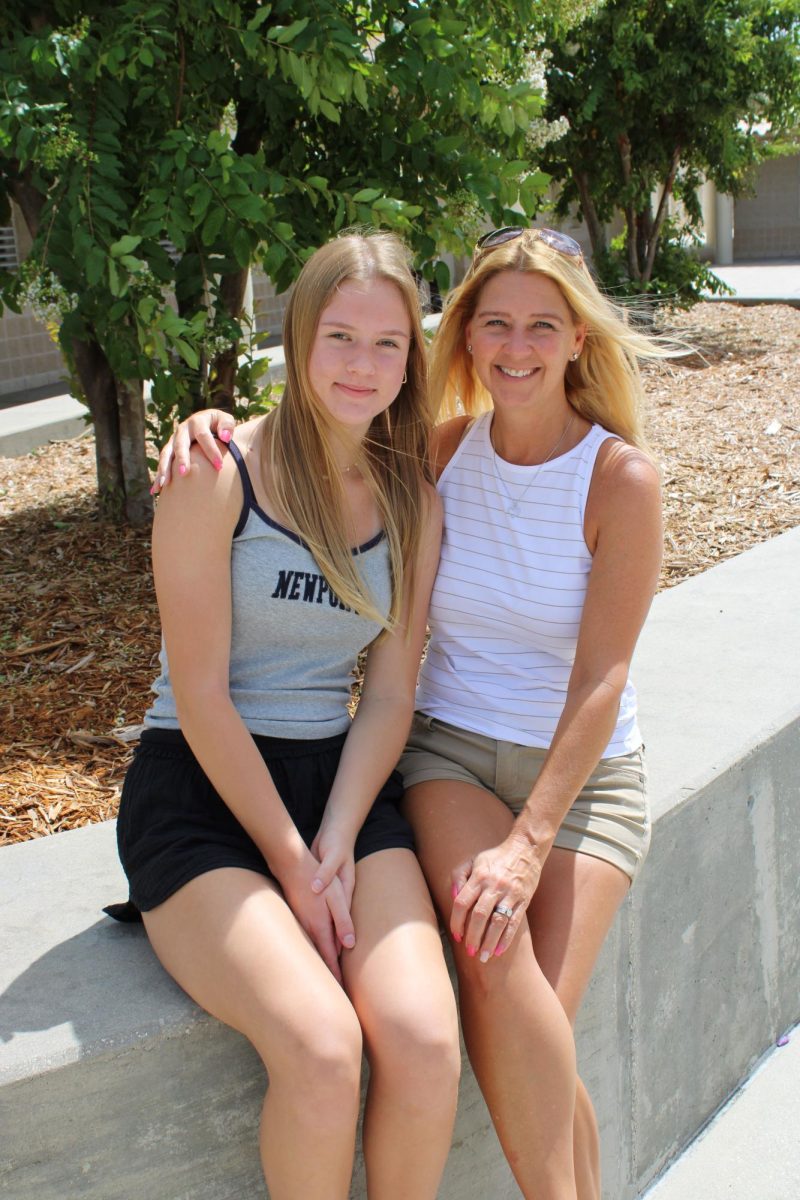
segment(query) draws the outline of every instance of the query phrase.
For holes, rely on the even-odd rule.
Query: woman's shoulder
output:
[[[635,522],[648,511],[659,512],[661,505],[661,484],[660,473],[656,463],[646,451],[629,443],[618,437],[613,436],[605,439],[599,449],[593,473],[587,506],[587,519],[602,523],[607,519],[621,519]]]

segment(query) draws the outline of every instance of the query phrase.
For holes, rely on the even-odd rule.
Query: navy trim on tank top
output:
[[[253,511],[264,523],[289,538],[309,551],[308,545],[298,534],[282,525],[270,517],[257,503],[251,479],[239,448],[232,439],[227,446],[233,457],[240,475],[243,489],[243,506],[236,526],[233,533],[233,539],[237,538],[244,529],[249,511]],[[381,529],[375,536],[363,544],[350,550],[353,555],[363,553],[377,546],[385,538],[385,531]]]

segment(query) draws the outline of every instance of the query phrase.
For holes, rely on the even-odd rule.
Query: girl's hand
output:
[[[355,884],[355,873],[353,845],[351,840],[333,830],[327,830],[322,826],[311,846],[312,853],[319,861],[319,868],[312,882],[312,890],[317,894],[322,894],[334,879],[338,878],[341,883],[348,908],[350,908]]]
[[[464,942],[468,956],[478,956],[484,964],[494,955],[499,955],[509,948],[519,927],[526,918],[527,909],[538,885],[541,867],[529,842],[509,839],[496,847],[483,851],[454,870],[452,874],[452,892],[454,900],[450,921],[450,930],[455,941]],[[498,906],[511,912],[511,916],[495,911]]]
[[[215,409],[205,409],[193,414],[179,425],[160,453],[155,480],[151,489],[151,494],[156,494],[169,483],[175,468],[180,476],[186,474],[190,466],[190,447],[195,441],[214,467],[221,469],[222,461],[213,433],[223,442],[230,442],[236,424],[231,414]]]
[[[319,864],[314,856],[309,855],[307,862],[279,880],[288,904],[296,918],[311,939],[324,961],[340,984],[342,980],[339,959],[340,947],[352,948],[355,944],[355,932],[341,881],[335,874],[331,883],[320,894],[312,891],[312,881],[318,874]]]

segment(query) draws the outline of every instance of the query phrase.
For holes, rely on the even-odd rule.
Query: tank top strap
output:
[[[241,451],[233,439],[228,444],[228,449],[232,456],[237,467],[240,477],[243,490],[243,504],[239,519],[233,534],[234,539],[242,532],[250,510],[257,507],[256,501],[251,479]]]

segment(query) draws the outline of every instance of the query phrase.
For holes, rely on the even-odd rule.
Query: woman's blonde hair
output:
[[[588,332],[578,360],[568,362],[565,378],[567,400],[579,414],[615,433],[633,445],[646,449],[642,416],[643,390],[638,365],[639,359],[662,359],[686,351],[639,332],[630,322],[628,313],[601,293],[580,256],[556,250],[530,229],[478,256],[461,284],[451,293],[433,343],[431,370],[431,393],[441,401],[440,417],[447,418],[462,412],[473,415],[492,408],[491,396],[477,377],[466,344],[466,326],[475,313],[481,291],[489,280],[503,271],[533,272],[551,278],[558,286],[570,310],[574,324],[585,324]]]
[[[332,589],[341,601],[388,628],[396,626],[406,585],[412,577],[425,502],[425,482],[433,480],[428,457],[433,416],[429,403],[426,356],[418,289],[411,270],[408,250],[395,235],[383,232],[346,234],[322,246],[305,264],[292,291],[284,319],[283,339],[287,383],[280,403],[268,419],[269,435],[265,442],[267,488],[278,507],[309,548]],[[356,463],[378,506],[389,549],[392,578],[392,603],[388,618],[380,612],[358,570],[344,519],[344,485],[332,449],[332,420],[311,386],[307,366],[321,316],[337,288],[349,281],[386,280],[395,286],[404,300],[412,331],[405,381],[392,405],[374,418]]]

